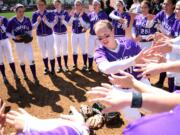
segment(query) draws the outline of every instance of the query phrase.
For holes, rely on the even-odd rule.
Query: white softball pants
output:
[[[88,49],[87,55],[88,53],[88,58],[93,58],[96,47],[99,45],[99,40],[97,40],[97,36],[95,35],[89,35],[89,42],[88,47],[87,51]]]
[[[73,54],[76,54],[74,55],[78,54],[78,45],[81,50],[82,54],[86,54],[86,40],[85,33],[82,33],[78,34],[74,33],[73,32],[72,37],[71,43],[72,41],[71,45],[72,43]]]
[[[68,34],[64,34],[58,35],[59,34],[54,34],[54,45],[56,57],[60,57],[61,55],[66,56],[64,55],[68,55]]]
[[[16,51],[19,61],[20,65],[24,65],[25,64],[25,60],[27,60],[29,64],[29,65],[33,65],[34,63],[33,51],[32,47],[32,43],[24,44],[26,43],[15,43],[16,45]]]
[[[46,36],[37,36],[38,42],[42,57],[43,57],[43,59],[48,57],[51,61],[52,60],[54,59],[54,39],[53,35],[50,35]]]
[[[0,40],[0,64],[3,64],[3,59],[6,58],[9,63],[10,63],[14,62],[14,58],[13,57],[11,45],[9,41],[9,39],[2,39],[4,40]]]

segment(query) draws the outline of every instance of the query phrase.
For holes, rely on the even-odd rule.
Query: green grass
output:
[[[0,16],[3,16],[7,18],[10,18],[16,14],[13,12],[9,12],[7,13],[0,13]],[[31,20],[32,16],[32,11],[28,11],[30,12],[25,12],[25,16],[29,17]]]

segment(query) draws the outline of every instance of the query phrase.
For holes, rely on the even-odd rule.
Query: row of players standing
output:
[[[76,69],[77,67],[77,59],[78,57],[77,52],[78,44],[82,50],[84,66],[83,65],[83,70],[91,70],[93,66],[93,58],[94,50],[96,46],[98,41],[95,34],[93,27],[98,20],[107,19],[108,17],[102,9],[102,1],[96,0],[93,1],[93,7],[94,11],[88,14],[82,11],[82,0],[77,0],[74,2],[75,10],[69,13],[62,9],[62,4],[60,0],[56,0],[54,3],[56,8],[53,12],[46,10],[46,0],[39,0],[37,3],[38,11],[34,12],[32,18],[32,26],[26,27],[30,24],[30,20],[26,17],[21,18],[22,20],[15,19],[18,17],[13,17],[10,21],[8,26],[6,31],[8,36],[13,38],[16,44],[18,44],[18,35],[24,32],[33,30],[31,28],[36,28],[37,37],[43,60],[45,67],[44,72],[46,75],[49,71],[48,64],[48,58],[50,59],[51,69],[51,74],[54,74],[55,63],[54,48],[54,42],[55,44],[55,49],[58,65],[58,72],[62,72],[61,60],[61,56],[64,56],[65,68],[64,68],[67,72],[68,68],[68,52],[67,48],[68,44],[67,29],[67,25],[72,24],[72,38],[73,58],[74,64],[73,68]],[[142,13],[136,16],[134,20],[133,27],[133,38],[141,45],[142,49],[145,43],[145,48],[153,42],[146,37],[148,37],[156,32],[157,28],[157,23],[158,25],[159,31],[169,36],[170,36],[173,27],[175,22],[174,8],[175,2],[172,0],[165,0],[164,5],[165,10],[164,10],[157,14],[153,22],[153,25],[146,25],[148,24],[152,24],[150,20],[152,20],[150,13],[150,3],[147,1],[142,1],[141,6]],[[129,13],[125,11],[125,4],[123,0],[116,0],[116,9],[109,15],[112,20],[114,30],[116,37],[120,37],[125,36],[125,29],[129,26],[131,19]],[[29,56],[29,61],[32,72],[35,80],[37,80],[33,56],[32,49],[31,44],[30,47],[25,46],[24,48],[31,48],[27,51],[23,50],[23,45],[20,46],[21,51],[16,50],[19,55],[20,53],[19,59],[23,59],[25,55]],[[86,52],[86,48],[85,31],[90,27],[89,46]],[[20,60],[21,68],[23,72],[24,78],[28,78],[27,77],[25,70],[24,60]],[[16,8],[16,12],[23,8],[20,4],[20,6]],[[168,13],[169,17],[164,16]],[[9,33],[13,33],[15,35],[10,35]],[[87,67],[87,59],[89,63]],[[176,33],[176,35],[172,34],[174,36],[178,36]],[[13,28],[9,27],[9,26],[13,26]],[[13,72],[16,76],[17,77],[16,73]],[[18,48],[18,45],[15,46]],[[18,25],[11,25],[16,24]]]

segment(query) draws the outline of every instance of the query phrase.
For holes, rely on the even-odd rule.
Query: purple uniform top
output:
[[[161,24],[163,33],[164,34],[168,36],[172,35],[171,34],[172,28],[174,24],[176,19],[175,18],[175,13],[171,13],[173,14],[171,15],[167,17],[167,16],[164,11],[159,12],[157,15],[156,15],[154,19],[156,25],[156,23],[157,23]]]
[[[0,20],[2,23],[2,25],[0,27],[0,40],[7,39],[8,38],[6,34],[6,30],[4,28],[3,30],[3,26],[5,28],[7,28],[8,23],[8,19],[2,16],[0,16]]]
[[[174,24],[172,28],[171,35],[175,38],[179,36],[180,36],[180,19],[177,19]]]
[[[58,16],[58,21],[56,25],[54,26],[53,31],[56,33],[65,33],[67,30],[66,26],[62,23],[61,18],[64,17],[64,19],[67,23],[69,21],[70,17],[67,11],[63,10],[62,10],[59,12],[56,10],[53,11],[54,16]]]
[[[27,32],[32,31],[32,25],[30,19],[28,17],[24,17],[22,21],[20,21],[15,17],[13,17],[9,20],[8,25],[6,31],[14,36],[23,35],[25,33],[29,33]],[[15,39],[12,39],[16,42],[21,42],[23,41],[19,41]]]
[[[41,13],[38,11],[34,12],[32,16],[32,22],[34,25],[37,21],[38,16],[40,16],[42,19],[44,15],[45,16],[46,16],[48,22],[50,22],[50,23],[54,21],[54,16],[52,12],[45,10],[43,14],[39,14]],[[39,36],[50,35],[53,33],[52,29],[46,25],[43,21],[41,21],[36,30],[36,34]]]
[[[107,19],[108,21],[108,16],[107,15],[104,11],[100,11],[97,15],[97,13],[93,11],[94,12],[92,12],[87,16],[89,16],[90,24],[90,34],[92,35],[96,35],[94,29],[94,24],[100,20],[106,20]]]
[[[119,60],[127,59],[136,55],[141,51],[141,49],[133,40],[125,38],[126,37],[122,37],[117,40],[118,42],[119,49],[117,53],[112,51],[108,49],[102,45],[99,46],[96,50],[94,56],[94,60],[96,61],[97,65],[101,62],[106,61],[107,61],[111,62]],[[131,67],[125,70],[125,71],[131,74],[136,78],[137,78],[138,80],[142,78],[140,78],[136,77],[141,73],[137,72],[134,72],[134,67]]]
[[[154,24],[151,28],[147,28],[146,26],[148,19],[147,21],[147,17],[146,17],[141,14],[137,15],[136,15],[134,19],[133,26],[133,27],[135,31],[136,36],[141,35],[139,36],[144,36],[148,35],[153,34],[156,32],[156,27],[155,29]]]
[[[82,135],[76,131],[76,130],[69,126],[62,126],[60,127],[50,131],[46,131],[42,132],[44,131],[40,132],[35,131],[33,132],[34,131],[31,132],[19,133],[16,135]]]
[[[113,18],[112,23],[112,24],[114,28],[114,34],[116,35],[120,35],[125,36],[125,31],[122,27],[122,25],[118,20],[114,20]],[[115,15],[120,17],[124,19],[127,19],[128,22],[127,23],[128,28],[130,23],[131,17],[129,14],[130,13],[125,12],[121,13],[119,11],[115,10],[114,9],[114,13]]]
[[[179,135],[180,133],[180,106],[176,106],[173,110],[174,111],[162,113],[148,116],[145,116],[138,120],[130,124],[124,129],[123,134],[124,135]]]
[[[86,31],[83,31],[83,26],[81,26],[79,18],[81,18],[79,16],[80,14],[75,13],[74,17],[75,19],[74,21],[73,19],[72,28],[73,33],[80,34],[78,33],[83,33]],[[87,14],[84,12],[82,16],[83,21],[87,23],[89,23],[89,19]]]

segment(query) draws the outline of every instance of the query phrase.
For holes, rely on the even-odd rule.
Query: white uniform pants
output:
[[[16,45],[16,51],[19,61],[20,65],[24,65],[25,64],[25,60],[27,60],[29,64],[29,65],[33,65],[34,63],[33,51],[32,47],[32,43],[24,44],[26,43],[15,43]]]
[[[80,47],[82,54],[86,54],[86,42],[85,33],[81,33],[79,34],[73,33],[72,36],[72,40],[70,41],[72,41],[71,45],[72,43],[73,54],[76,54],[74,55],[78,54],[78,45]]]
[[[63,34],[59,35],[58,34],[54,34],[54,45],[56,57],[60,57],[61,55],[66,56],[64,55],[68,55],[68,35],[67,34]]]
[[[14,62],[14,58],[13,57],[11,45],[9,41],[9,39],[2,39],[4,40],[0,40],[0,65],[3,64],[3,59],[6,58],[8,62],[9,63],[13,63]]]
[[[45,58],[49,58],[51,60],[55,59],[54,58],[54,39],[53,35],[50,35],[46,36],[37,36],[39,47],[40,48],[43,59]]]

